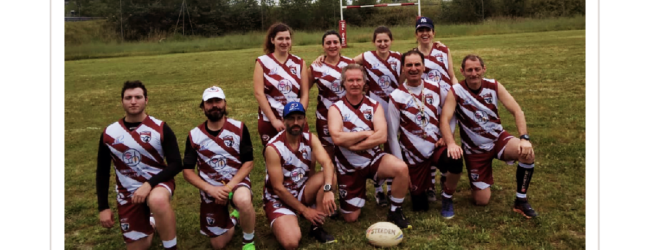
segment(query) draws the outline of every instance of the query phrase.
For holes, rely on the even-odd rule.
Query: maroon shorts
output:
[[[464,153],[465,164],[468,171],[468,176],[473,190],[482,190],[489,187],[494,184],[492,172],[492,160],[495,159],[504,160],[503,153],[508,142],[508,141],[514,137],[504,130],[499,137],[498,137],[492,150],[486,153],[474,154],[469,154]],[[507,164],[513,164],[515,161],[509,162]]]
[[[152,234],[154,230],[150,223],[150,209],[147,204],[148,203],[135,204],[131,202],[131,194],[125,197],[124,195],[118,194],[118,205],[117,207],[121,230],[123,235],[124,241],[127,243],[131,243],[148,236]],[[175,185],[174,178],[166,182],[159,183],[156,187],[163,187],[170,191],[170,198],[175,189]]]
[[[278,218],[285,215],[290,215],[297,216],[295,210],[280,200],[272,200],[264,203],[264,209],[266,216],[271,228],[272,228],[274,221]],[[304,185],[296,197],[302,204],[306,206],[310,206],[312,204],[306,204],[305,189],[307,185]]]
[[[366,179],[372,179],[375,183],[379,183],[378,181],[377,172],[382,159],[387,154],[380,150],[370,162],[370,165],[362,169],[357,169],[353,172],[348,172],[345,170],[336,170],[339,190],[341,211],[344,213],[351,213],[362,208],[365,204],[366,194]],[[342,171],[346,174],[341,174]]]
[[[216,237],[225,233],[234,226],[230,218],[228,207],[229,203],[235,209],[237,209],[231,199],[227,205],[224,205],[215,203],[213,198],[208,196],[205,192],[201,191],[200,221],[200,231],[201,233],[210,237]],[[246,188],[250,191],[250,187],[244,183],[240,183],[233,188],[233,193],[239,188]],[[253,194],[251,190],[251,197]]]
[[[431,179],[431,166],[437,165],[440,157],[446,148],[446,146],[435,148],[432,156],[428,159],[418,164],[412,165],[407,163],[411,182],[410,191],[412,195],[418,195],[430,188],[432,186]]]
[[[271,122],[264,121],[261,117],[258,120],[258,131],[262,144],[263,147],[265,147],[269,140],[276,136],[280,131],[277,131],[273,126]],[[309,126],[307,122],[305,122],[305,125],[303,129],[304,132],[309,132]]]

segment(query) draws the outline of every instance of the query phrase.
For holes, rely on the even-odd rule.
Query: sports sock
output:
[[[437,167],[432,165],[431,167],[430,165],[431,175],[431,183],[434,184],[436,183],[435,177],[436,179],[436,173]]]
[[[383,192],[383,190],[382,186],[377,183],[374,184],[375,189],[375,193]]]
[[[387,193],[390,193],[391,191],[392,183],[392,179],[387,179],[386,181],[387,189]]]
[[[521,161],[518,165],[516,173],[517,183],[517,192],[516,194],[517,198],[524,198],[528,197],[526,195],[530,181],[533,175],[534,169],[534,163],[529,164],[521,163]]]
[[[165,250],[166,249],[173,250],[177,249],[176,246],[177,242],[177,238],[175,236],[172,240],[166,241],[162,241]]]
[[[245,245],[249,243],[253,242],[254,236],[254,231],[250,233],[243,232],[243,245]]]
[[[392,196],[390,198],[391,204],[390,211],[394,212],[396,209],[401,207],[404,200],[404,198],[401,198],[399,199]]]

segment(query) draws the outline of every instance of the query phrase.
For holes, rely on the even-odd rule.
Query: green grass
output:
[[[405,249],[585,249],[585,30],[561,31],[445,38],[441,40],[451,48],[457,74],[462,57],[470,52],[481,55],[486,61],[487,77],[499,79],[525,110],[528,128],[536,153],[536,169],[529,193],[532,205],[540,214],[539,218],[527,220],[511,211],[515,190],[515,167],[494,160],[495,183],[491,203],[485,207],[478,207],[471,204],[468,179],[464,170],[455,199],[456,217],[450,220],[441,219],[439,202],[433,204],[429,212],[413,214],[409,197],[405,202],[405,212],[415,228],[405,232],[405,239],[398,247]],[[251,175],[256,213],[256,245],[261,249],[275,249],[279,247],[271,232],[262,208],[262,189],[265,170],[256,123],[257,103],[253,97],[252,76],[255,58],[261,54],[259,48],[241,50],[66,61],[65,68],[65,249],[124,249],[119,227],[104,229],[99,225],[95,189],[95,170],[98,138],[103,128],[123,116],[120,100],[120,91],[123,81],[139,79],[147,85],[150,99],[148,113],[167,122],[175,132],[183,153],[187,132],[206,119],[198,107],[203,89],[212,85],[222,86],[227,94],[230,116],[246,123],[250,130],[255,150],[255,166]],[[386,219],[387,208],[379,208],[369,199],[358,222],[350,224],[339,221],[329,221],[326,227],[340,242],[333,245],[322,245],[307,237],[305,220],[300,221],[305,237],[301,240],[301,249],[366,249],[370,247],[365,238],[365,229],[372,224]],[[197,190],[178,175],[173,204],[177,218],[179,249],[205,249],[209,247],[207,238],[199,234],[199,198]],[[319,45],[294,46],[293,52],[310,62],[323,51]],[[353,43],[343,54],[349,57],[373,48],[368,43]],[[513,117],[501,106],[502,122],[507,130],[516,135]],[[393,50],[405,51],[415,46],[413,40],[394,41]],[[309,122],[313,124],[317,92],[315,88],[310,91]],[[240,249],[241,231],[239,227],[228,249]],[[111,180],[110,205],[115,210],[114,176]],[[163,249],[157,237],[153,249]],[[368,184],[368,196],[372,197],[372,186]]]
[[[152,34],[145,41],[118,43],[120,35],[103,25],[102,21],[89,21],[85,22],[66,22],[66,41],[65,60],[72,60],[132,56],[169,54],[256,48],[261,52],[265,32],[252,32],[244,35],[240,34],[233,34],[212,38],[175,36],[164,33]],[[583,15],[569,18],[537,19],[499,19],[489,20],[481,24],[436,25],[437,39],[465,36],[549,31],[566,30],[580,30],[585,29],[585,19]],[[349,43],[363,43],[371,41],[375,27],[349,27],[347,36]],[[320,44],[323,31],[311,32],[296,31],[293,39],[296,46]],[[413,25],[390,27],[395,40],[415,40]]]

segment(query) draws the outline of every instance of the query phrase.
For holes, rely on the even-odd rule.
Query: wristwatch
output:
[[[325,184],[324,187],[324,192],[328,192],[332,191],[332,185],[330,184]]]
[[[524,139],[525,140],[530,141],[530,138],[528,134],[523,134],[525,135],[521,135],[520,138],[520,139]]]

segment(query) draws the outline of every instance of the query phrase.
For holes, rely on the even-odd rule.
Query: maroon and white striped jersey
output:
[[[331,65],[324,62],[320,67],[316,64],[311,64],[312,75],[318,87],[319,93],[318,98],[318,102],[316,110],[316,118],[322,120],[327,120],[328,110],[333,103],[337,101],[345,95],[345,91],[340,80],[341,80],[341,69],[349,64],[355,63],[353,59],[347,57],[341,56],[339,62],[335,65]]]
[[[264,86],[264,92],[269,103],[276,118],[282,120],[282,115],[284,107],[288,102],[296,101],[300,101],[299,97],[301,85],[301,75],[303,59],[290,53],[284,64],[278,62],[272,53],[269,54],[258,57],[257,60],[263,68]],[[265,121],[270,121],[266,115],[258,107],[258,119],[262,118]]]
[[[422,79],[425,80],[436,83],[440,86],[440,91],[442,99],[442,104],[444,104],[444,101],[452,85],[452,81],[449,75],[448,70],[449,69],[448,64],[449,52],[447,46],[442,46],[438,48],[434,47],[429,54],[430,55],[425,55],[425,70],[422,75]],[[456,128],[457,120],[455,116],[450,119],[450,125],[452,133],[453,134]]]
[[[120,198],[125,198],[129,196],[145,182],[160,172],[167,166],[164,160],[164,154],[162,146],[163,136],[163,121],[157,119],[151,116],[147,116],[137,128],[131,131],[125,126],[122,119],[106,127],[103,137],[103,141],[110,150],[114,165],[116,176],[116,191],[118,194],[118,202],[120,202]]]
[[[196,127],[189,132],[190,143],[192,147],[197,153],[197,160],[199,175],[206,182],[214,186],[222,186],[230,181],[235,176],[242,165],[240,158],[239,146],[242,139],[243,127],[243,123],[233,119],[227,118],[219,134],[215,137],[208,132],[204,123]],[[241,183],[245,185],[250,189],[250,179],[247,175]],[[212,202],[212,199],[205,199],[208,194],[201,191],[201,196],[208,203]]]
[[[456,109],[456,115],[458,119],[461,132],[461,138],[465,154],[485,153],[490,151],[494,146],[496,141],[504,130],[501,124],[498,112],[498,82],[493,79],[489,79],[483,78],[482,85],[479,93],[475,94],[467,85],[465,80],[451,87],[457,104]]]
[[[433,155],[435,143],[441,138],[441,133],[439,127],[439,119],[441,110],[442,102],[440,94],[440,89],[437,83],[422,80],[422,91],[417,95],[409,92],[405,83],[402,84],[390,95],[391,101],[399,111],[399,121],[399,130],[401,135],[399,138],[400,147],[405,157],[404,161],[411,165],[417,164],[423,162],[428,159]],[[424,113],[420,112],[422,107]]]
[[[390,51],[389,56],[386,60],[382,60],[377,54],[376,51],[367,51],[362,54],[363,64],[365,68],[368,79],[369,91],[370,92],[369,96],[373,99],[380,102],[385,111],[386,109],[390,93],[398,87],[399,78],[401,70],[401,53],[392,51]]]
[[[282,170],[284,176],[283,185],[294,197],[298,198],[299,193],[302,189],[308,179],[310,168],[312,164],[311,133],[303,132],[298,147],[295,151],[291,149],[285,144],[286,138],[286,131],[285,129],[269,141],[265,150],[275,150],[280,158]],[[265,204],[270,201],[278,201],[280,200],[279,196],[274,193],[273,187],[268,174],[268,167],[267,167],[264,190],[264,196],[263,201]]]
[[[343,132],[352,132],[369,131],[374,130],[374,126],[373,122],[375,113],[379,105],[378,101],[372,99],[365,96],[357,110],[350,104],[346,98],[343,98],[333,105],[341,114],[343,125]],[[335,161],[338,171],[343,172],[354,172],[358,169],[362,169],[370,165],[371,161],[375,156],[377,154],[381,152],[379,146],[359,152],[360,151],[352,151],[343,147],[335,146]]]

